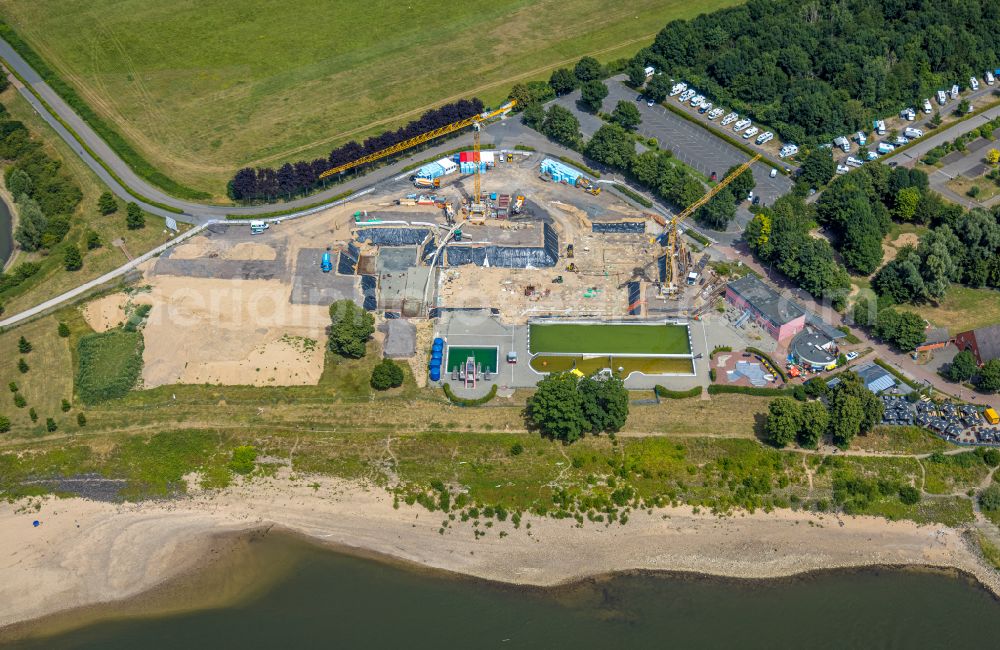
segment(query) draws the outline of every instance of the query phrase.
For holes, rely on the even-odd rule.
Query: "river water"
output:
[[[12,228],[12,219],[9,206],[0,198],[0,269],[2,269],[4,264],[11,254],[13,249]]]
[[[18,648],[273,648],[635,648],[987,648],[1000,644],[1000,602],[967,578],[934,571],[894,570],[837,571],[774,581],[744,581],[664,574],[627,575],[593,580],[553,590],[517,588],[400,567],[345,555],[282,536],[269,536],[255,545],[244,563],[247,577],[274,566],[279,574],[262,580],[268,585],[225,606],[172,615],[147,616],[100,622],[58,635],[18,642]]]

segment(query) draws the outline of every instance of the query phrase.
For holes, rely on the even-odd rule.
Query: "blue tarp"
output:
[[[378,246],[396,246],[415,245],[423,243],[430,233],[429,228],[387,228],[365,228],[357,230],[355,234],[356,239],[362,242],[367,241]]]
[[[628,315],[641,315],[641,304],[636,304],[639,302],[641,295],[640,283],[637,281],[628,282],[627,288],[628,296]]]
[[[358,261],[360,255],[360,251],[353,243],[349,243],[347,249],[340,252],[338,262],[337,273],[345,275],[354,275]]]
[[[368,275],[361,275],[361,283],[362,293],[364,297],[363,308],[368,311],[373,311],[377,309],[377,303],[376,292],[377,280],[376,276]]]
[[[634,222],[622,222],[602,223],[596,222],[592,223],[592,232],[597,233],[610,233],[617,234],[621,233],[628,234],[640,234],[645,232],[645,221],[638,221]]]
[[[547,224],[543,224],[543,247],[516,247],[489,245],[485,246],[473,246],[451,245],[445,247],[448,266],[456,266],[470,264],[503,268],[545,268],[554,266],[558,263],[559,243],[557,232]]]

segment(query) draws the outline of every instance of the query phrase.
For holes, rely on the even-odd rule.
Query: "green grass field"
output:
[[[495,347],[467,347],[449,346],[447,350],[447,362],[445,366],[447,372],[449,373],[460,368],[470,356],[475,358],[477,365],[481,365],[484,372],[487,371],[495,373],[498,367],[498,349]]]
[[[0,0],[0,14],[106,123],[113,126],[150,166],[185,187],[223,197],[226,181],[239,166],[279,164],[287,160],[325,155],[334,144],[398,125],[449,99],[477,95],[490,104],[504,98],[514,81],[547,78],[553,68],[571,64],[587,53],[605,61],[629,56],[649,43],[666,22],[737,4],[736,0],[637,0],[627,3],[608,3],[597,0],[499,0],[458,3],[434,0],[419,3],[384,0],[362,3],[305,0],[295,3],[169,0],[153,3],[143,0]]]
[[[78,346],[79,366],[76,383],[77,392],[85,403],[92,404],[105,400],[123,397],[135,386],[141,372],[142,366],[143,336],[141,332],[116,329],[105,332],[88,335],[81,339]]]
[[[689,354],[690,350],[687,327],[682,325],[590,324],[534,324],[530,325],[530,347],[532,353],[624,354]]]

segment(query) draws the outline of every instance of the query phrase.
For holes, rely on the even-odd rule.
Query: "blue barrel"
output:
[[[430,369],[429,377],[431,381],[440,381],[440,367],[435,366]]]
[[[434,350],[436,351],[432,351],[432,360],[436,360],[440,361],[443,357],[443,352],[440,350]]]
[[[444,345],[444,339],[439,337],[436,337],[433,342],[433,346],[435,349],[442,348]]]

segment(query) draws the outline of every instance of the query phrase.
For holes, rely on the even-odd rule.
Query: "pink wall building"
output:
[[[727,286],[726,299],[736,310],[750,313],[750,317],[778,341],[784,341],[796,335],[805,328],[806,315],[804,309],[795,302],[782,297],[752,274],[747,275],[732,282]]]

